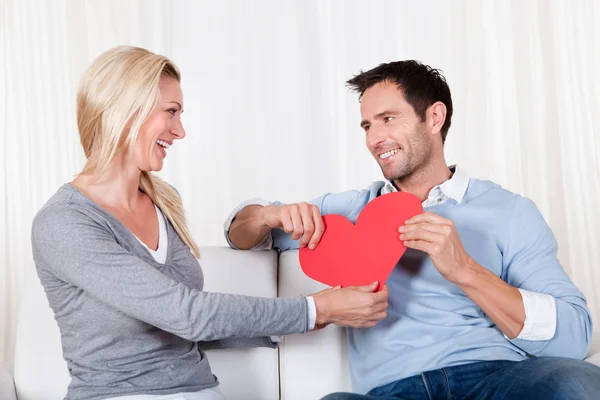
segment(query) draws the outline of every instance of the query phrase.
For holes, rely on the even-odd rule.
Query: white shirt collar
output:
[[[466,171],[461,168],[457,165],[449,166],[450,170],[454,169],[454,172],[451,178],[439,185],[433,187],[429,194],[428,199],[426,202],[436,196],[437,191],[441,191],[442,196],[456,200],[459,205],[461,203],[467,190],[470,178]],[[397,191],[396,187],[391,182],[386,180],[385,184],[380,193],[384,194]]]

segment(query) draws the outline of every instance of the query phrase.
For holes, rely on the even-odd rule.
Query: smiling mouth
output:
[[[400,151],[400,148],[397,148],[386,152],[379,155],[379,158],[383,160],[388,158],[392,156]]]
[[[166,150],[167,150],[171,147],[170,146],[167,142],[161,140],[157,140],[156,143],[161,146]]]

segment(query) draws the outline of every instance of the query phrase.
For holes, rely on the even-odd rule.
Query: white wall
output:
[[[62,183],[69,181],[84,163],[75,124],[75,91],[80,74],[94,56],[115,45],[134,44],[170,56],[182,70],[187,138],[171,149],[163,175],[181,191],[194,235],[201,245],[224,245],[222,223],[231,209],[249,196],[297,202],[330,191],[364,187],[381,176],[365,147],[359,124],[358,99],[343,84],[352,75],[381,63],[401,59],[417,59],[444,70],[453,94],[455,113],[446,148],[448,161],[460,164],[475,177],[490,179],[534,199],[557,235],[562,263],[574,281],[586,294],[596,320],[600,311],[600,297],[593,288],[600,283],[598,243],[600,141],[594,131],[600,124],[600,83],[595,74],[600,68],[600,3],[593,1],[422,1],[244,1],[68,1],[0,0],[0,235],[0,360],[11,360],[19,295],[24,276],[32,270],[29,234],[33,215]]]

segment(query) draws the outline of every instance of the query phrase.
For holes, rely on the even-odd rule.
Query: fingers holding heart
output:
[[[299,247],[302,248],[307,246],[311,249],[314,249],[320,240],[325,228],[319,208],[315,205],[304,203],[298,203],[282,206],[276,206],[276,208],[271,208],[269,214],[269,221],[273,219],[280,222],[280,226],[285,232],[290,233],[293,240],[299,240]],[[269,226],[275,226],[271,221]]]
[[[425,252],[430,256],[434,265],[443,276],[452,282],[456,282],[460,280],[462,275],[472,260],[466,252],[462,244],[454,223],[450,220],[432,213],[424,213],[407,220],[405,225],[399,228],[400,238],[406,247]]]
[[[402,240],[426,240],[434,242],[440,242],[444,236],[449,236],[452,232],[452,228],[448,225],[440,225],[428,223],[416,223],[418,224],[406,225],[402,227],[400,238]]]
[[[316,248],[317,245],[320,241],[325,229],[325,226],[318,207],[314,205],[312,207],[311,205],[312,217],[315,224],[314,231],[312,237],[310,237],[309,246],[311,250]]]
[[[426,212],[416,215],[409,219],[405,222],[406,226],[423,223],[428,223],[444,225],[453,225],[452,221],[448,219],[431,212]]]
[[[296,240],[300,239],[304,231],[304,226],[302,216],[300,211],[297,207],[290,209],[290,214],[293,225],[292,232],[292,239]]]
[[[287,208],[283,208],[278,216],[278,218],[281,222],[282,229],[286,232],[293,232],[294,228],[294,224],[292,218],[288,209]]]
[[[400,235],[400,238],[406,247],[423,251],[431,255],[434,255],[439,252],[444,245],[447,238],[441,232],[437,232],[437,230],[431,229],[433,227],[428,226],[407,232]]]
[[[427,212],[418,215],[406,221],[406,224],[399,228],[400,236],[399,238],[404,242],[405,246],[416,249],[428,252],[434,252],[436,248],[444,246],[453,233],[454,227],[451,220],[441,217],[433,213]]]

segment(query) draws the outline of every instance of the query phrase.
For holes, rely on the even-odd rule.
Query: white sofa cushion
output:
[[[351,390],[346,334],[345,329],[331,325],[321,330],[301,335],[288,335],[280,345],[280,374],[281,400],[295,400],[318,399],[331,392]],[[282,252],[280,256],[279,277],[279,297],[289,297],[312,294],[326,288],[326,286],[307,277],[301,269],[298,258],[298,250]]]
[[[14,380],[12,371],[13,367],[10,363],[4,361],[0,363],[0,399],[5,400],[16,400],[16,395],[14,385]]]
[[[20,306],[15,349],[14,375],[16,392],[18,400],[37,400],[42,399],[55,400],[64,399],[70,379],[65,361],[63,360],[60,333],[47,299],[32,262],[28,271],[20,300]]]

